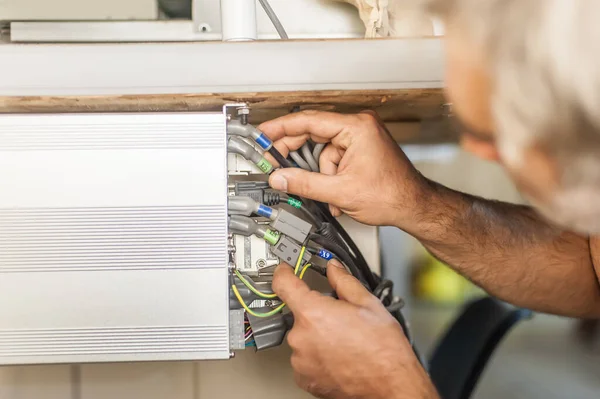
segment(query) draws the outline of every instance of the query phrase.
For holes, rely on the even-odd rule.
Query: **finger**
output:
[[[352,129],[347,129],[355,125],[360,122],[356,115],[345,115],[331,112],[313,111],[301,111],[303,112],[293,113],[262,124],[258,128],[273,140],[278,140],[286,136],[296,136],[309,134],[312,140],[318,143],[325,143],[331,141],[346,149],[349,144],[349,134]]]
[[[322,152],[319,160],[321,173],[332,176],[337,174],[338,166],[343,156],[343,152],[332,145],[328,145]]]
[[[284,158],[288,157],[290,152],[296,150],[302,146],[308,139],[308,134],[303,136],[293,136],[285,137],[281,139],[274,142],[273,145],[282,155]],[[281,166],[275,159],[272,155],[265,151],[264,157],[276,167],[280,167]]]
[[[337,294],[338,298],[346,301],[352,304],[362,307],[371,307],[377,300],[359,281],[348,272],[340,262],[336,260],[333,260],[328,263],[327,270],[327,276],[330,284]]]
[[[311,291],[307,284],[296,276],[290,266],[286,264],[281,264],[275,271],[273,278],[272,288],[281,300],[285,302],[293,313],[295,309],[299,309],[304,302],[304,299]]]
[[[297,168],[288,168],[276,171],[270,176],[269,181],[271,187],[277,190],[297,195],[322,202],[329,203],[340,206],[345,197],[343,193],[344,189],[347,185],[344,178],[337,176],[328,176],[320,173],[310,172]]]
[[[291,151],[295,151],[299,149],[308,141],[309,135],[303,135],[299,136],[287,136],[275,141],[274,146],[281,152],[284,157],[287,157]]]
[[[330,212],[335,218],[340,217],[343,213],[341,209],[336,206],[330,204],[329,207]]]

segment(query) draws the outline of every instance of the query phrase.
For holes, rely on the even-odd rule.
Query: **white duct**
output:
[[[245,0],[221,0],[221,17],[223,41],[249,41],[257,39],[256,6],[255,1]]]

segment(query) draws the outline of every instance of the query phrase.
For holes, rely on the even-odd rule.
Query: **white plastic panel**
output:
[[[0,5],[0,20],[82,20],[105,19],[109,20],[154,19],[158,18],[158,9],[156,0],[50,0],[1,0]]]
[[[90,114],[86,115],[9,115],[0,117],[0,184],[4,194],[0,200],[0,364],[206,359],[229,358],[226,187],[225,117],[220,114]]]
[[[381,40],[299,41],[284,41],[177,43],[125,44],[13,45],[0,46],[0,58],[3,62],[0,78],[0,96],[86,95],[119,95],[185,93],[231,93],[310,90],[362,90],[426,88],[439,88],[443,86],[443,53],[441,39],[387,39]],[[240,72],[240,65],[252,65]]]

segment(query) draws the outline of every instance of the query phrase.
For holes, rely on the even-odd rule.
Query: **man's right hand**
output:
[[[416,206],[428,197],[429,184],[412,165],[373,111],[351,115],[314,111],[305,111],[288,115],[263,124],[259,128],[275,142],[275,147],[286,157],[290,151],[298,149],[309,139],[317,143],[329,143],[320,156],[321,174],[310,172],[297,168],[282,169],[272,174],[270,184],[275,189],[330,204],[333,215],[338,216],[343,212],[360,222],[372,225],[394,225],[410,231],[415,225]]]

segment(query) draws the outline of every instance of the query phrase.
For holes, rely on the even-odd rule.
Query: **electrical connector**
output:
[[[245,313],[243,309],[233,309],[229,311],[230,329],[229,327],[230,335],[230,350],[241,350],[245,348],[245,338],[244,317]]]
[[[249,216],[253,214],[256,214],[263,217],[271,219],[279,213],[277,211],[267,206],[260,203],[249,197],[241,196],[234,196],[228,198],[228,211],[230,214],[239,215]]]
[[[273,171],[273,165],[267,160],[263,157],[264,156],[249,144],[240,138],[235,136],[229,138],[227,148],[228,152],[237,154],[254,163],[263,173],[268,174]]]
[[[271,248],[271,252],[282,260],[290,265],[295,265],[297,262],[301,252],[302,246],[288,237],[284,236],[281,236],[280,240],[275,244]],[[303,262],[309,262],[311,258],[311,254],[307,251],[306,251],[303,257]]]
[[[242,181],[235,183],[235,194],[238,196],[244,196],[249,197],[258,202],[272,207],[281,203],[281,195],[279,192],[269,189],[268,182],[256,181]]]
[[[247,316],[251,327],[257,350],[260,351],[279,346],[283,343],[286,334],[293,326],[293,316],[289,313],[284,315],[280,313],[268,318],[261,318],[255,317],[249,314]],[[266,308],[263,310],[271,310],[271,308]]]
[[[227,125],[227,131],[228,135],[239,136],[252,139],[262,148],[266,151],[270,150],[273,144],[271,140],[259,130],[252,125],[243,123],[239,120],[234,120],[229,121]]]
[[[300,218],[285,210],[280,209],[270,218],[274,221],[270,225],[282,234],[286,235],[301,243],[304,243],[311,231],[312,225]]]
[[[269,244],[274,245],[280,240],[280,233],[276,231],[267,228],[257,223],[251,218],[239,215],[230,215],[228,218],[228,223],[229,231],[233,234],[239,234],[245,236],[249,236],[254,234],[268,242]]]

